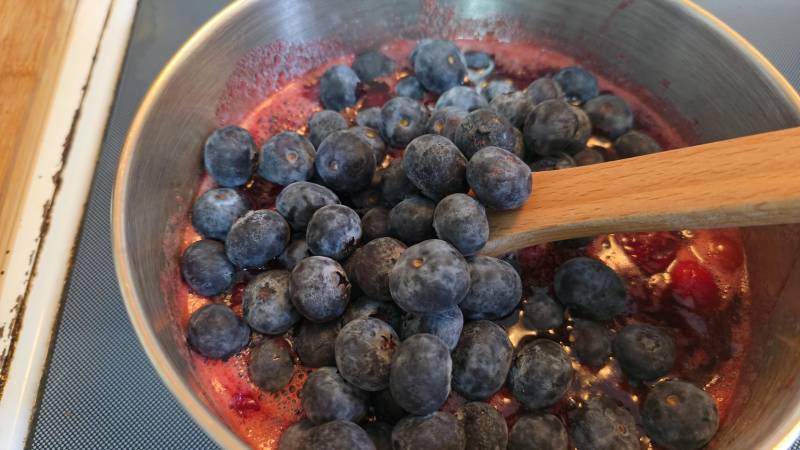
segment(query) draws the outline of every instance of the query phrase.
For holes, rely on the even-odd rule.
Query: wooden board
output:
[[[0,99],[0,191],[0,281],[1,285],[26,195],[26,189],[32,176],[39,141],[59,73],[66,42],[78,0],[28,0],[24,2],[9,0],[0,0]]]
[[[21,114],[13,123],[16,134],[13,142],[2,142],[5,153],[0,177],[12,177],[11,181],[0,179],[0,185],[15,188],[2,192],[2,206],[13,210],[14,217],[2,217],[0,228],[5,234],[7,250],[0,249],[4,267],[0,281],[0,418],[0,449],[21,450],[24,445],[62,298],[86,201],[128,42],[137,4],[137,0],[72,0],[63,2],[41,1],[11,8],[36,8],[30,15],[18,15],[0,0],[0,19],[6,32],[14,21],[17,34],[0,32],[2,45],[31,44],[14,57],[18,64],[0,65],[12,71],[23,68],[19,75],[4,80],[4,93],[14,99],[17,110],[7,107],[7,114]],[[11,91],[25,85],[28,91],[11,96]],[[31,38],[30,30],[46,33]]]

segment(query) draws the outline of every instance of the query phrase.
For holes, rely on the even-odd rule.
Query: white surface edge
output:
[[[67,46],[53,99],[43,129],[34,174],[28,188],[23,214],[11,252],[5,281],[0,292],[0,325],[8,328],[12,320],[22,320],[7,380],[0,401],[0,448],[10,450],[22,449],[25,444],[61,299],[84,209],[128,42],[137,4],[137,0],[83,0],[78,5],[71,27]],[[28,297],[22,317],[17,317],[17,298],[27,290]],[[63,145],[73,130],[71,146],[66,162],[62,162]],[[50,220],[49,229],[40,247],[40,229],[46,220]],[[0,353],[11,345],[11,336],[4,336],[0,341]],[[36,260],[40,269],[29,277]],[[54,179],[60,172],[60,188]],[[52,203],[48,217],[45,204]],[[76,120],[75,113],[80,107],[80,115]]]

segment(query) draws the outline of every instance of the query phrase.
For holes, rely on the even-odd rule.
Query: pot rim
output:
[[[163,87],[186,58],[198,48],[206,44],[218,29],[237,15],[241,9],[249,6],[254,2],[245,0],[233,2],[210,19],[193,34],[170,59],[154,80],[138,108],[129,130],[121,152],[111,206],[112,242],[115,267],[126,309],[134,329],[144,350],[154,368],[173,395],[192,418],[217,444],[224,448],[248,449],[247,445],[215,415],[181,379],[173,364],[166,356],[161,348],[152,325],[147,321],[134,284],[127,243],[125,239],[127,228],[125,219],[124,202],[128,189],[128,179],[131,161],[143,126],[156,100],[162,93]],[[763,73],[795,108],[800,117],[800,96],[785,78],[759,50],[729,26],[706,10],[690,0],[677,0],[676,6],[681,7],[689,15],[699,20],[712,30],[725,37]],[[763,448],[789,449],[800,434],[800,403],[793,408],[791,415],[793,425],[764,444]]]

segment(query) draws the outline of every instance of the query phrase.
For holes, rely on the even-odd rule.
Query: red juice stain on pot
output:
[[[741,242],[737,230],[668,233],[640,233],[600,236],[583,248],[552,243],[521,250],[516,256],[522,273],[525,296],[532,287],[551,286],[556,268],[570,258],[586,255],[599,259],[616,270],[628,286],[631,312],[611,325],[614,331],[633,321],[651,323],[667,328],[676,340],[679,354],[672,375],[703,386],[716,399],[723,422],[736,390],[740,366],[749,346],[750,329],[747,279]],[[336,43],[322,43],[304,47],[279,42],[255,51],[236,68],[216,112],[220,125],[239,124],[251,132],[259,148],[273,135],[287,130],[307,134],[307,119],[322,108],[318,100],[318,78],[331,64],[351,64],[354,55],[344,55]],[[281,433],[303,416],[299,394],[310,371],[295,360],[295,373],[289,385],[277,393],[262,392],[248,378],[249,349],[263,338],[254,333],[250,347],[225,361],[208,360],[187,349],[197,383],[213,409],[232,430],[253,448],[276,450]],[[522,89],[538,77],[553,73],[559,68],[584,62],[532,43],[503,43],[489,40],[457,40],[462,51],[479,50],[492,54],[501,73]],[[563,417],[591,396],[601,392],[623,403],[639,421],[638,408],[649,387],[644,383],[630,384],[612,356],[603,367],[592,369],[573,361],[576,375],[567,397],[549,410]],[[665,149],[696,143],[684,120],[670,114],[650,93],[615,79],[605,78],[595,69],[602,92],[612,92],[626,100],[635,112],[637,127],[650,133]],[[382,46],[382,50],[397,62],[397,72],[361,86],[359,104],[342,112],[353,126],[357,110],[380,105],[393,95],[395,83],[412,72],[407,58],[415,43],[400,39]],[[190,292],[174,264],[164,275],[165,292],[174,292],[175,315],[184,333],[191,313],[209,302],[224,302],[241,315],[241,289],[256,272],[242,273],[232,293],[209,299]],[[562,329],[539,333],[526,329],[518,312],[504,323],[514,344],[539,336],[559,341],[569,351],[570,318]],[[257,178],[241,189],[252,209],[272,209],[281,187]],[[488,400],[512,425],[523,411],[506,387]],[[181,252],[199,237],[185,218],[179,227],[178,249],[173,242],[165,243],[165,250]],[[466,401],[454,392],[442,409],[453,412]],[[199,184],[196,196],[215,185],[206,174]],[[696,302],[686,303],[689,293]],[[428,95],[425,104],[436,100]],[[397,157],[403,150],[390,152]]]

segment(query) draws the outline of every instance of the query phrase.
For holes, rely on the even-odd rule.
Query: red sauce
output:
[[[599,236],[583,251],[548,243],[518,252],[525,287],[550,286],[555,269],[563,262],[584,252],[614,268],[627,282],[632,311],[613,324],[615,330],[631,322],[653,323],[670,329],[680,350],[672,376],[701,385],[717,400],[723,424],[735,393],[741,364],[750,344],[750,304],[741,239],[737,230],[693,231]],[[254,53],[254,61],[245,62],[244,69],[292,65],[277,77],[259,71],[255,80],[243,81],[235,75],[218,109],[221,124],[237,123],[251,131],[259,147],[274,134],[288,130],[306,134],[308,116],[321,109],[318,99],[318,78],[331,64],[350,64],[353,55],[336,57],[314,68],[311,63],[339,50],[335,44],[298,48],[285,44],[277,44]],[[226,361],[210,361],[190,351],[190,358],[204,395],[231,429],[255,449],[276,449],[281,432],[301,418],[302,410],[298,394],[310,370],[296,362],[294,377],[287,387],[278,393],[262,393],[249,379],[247,369],[249,348]],[[518,88],[523,88],[534,79],[568,65],[582,62],[544,47],[526,43],[459,40],[462,50],[481,50],[493,53],[500,73],[515,80]],[[629,384],[612,357],[603,368],[591,369],[575,362],[576,375],[571,392],[551,410],[566,419],[566,413],[591,395],[602,392],[624,403],[636,415],[648,386]],[[637,127],[646,130],[667,149],[695,143],[682,121],[671,118],[652,95],[604,77],[596,71],[602,91],[609,91],[624,98],[636,113]],[[408,55],[414,44],[410,41],[398,41],[385,45],[382,50],[399,64],[397,72],[362,87],[359,104],[344,113],[352,121],[358,108],[380,105],[390,97],[394,84],[409,72]],[[164,284],[175,286],[175,313],[184,333],[190,314],[210,301],[225,302],[241,315],[241,289],[252,274],[243,273],[232,293],[212,299],[192,294],[174,267],[164,276]],[[256,178],[242,190],[254,208],[272,208],[280,187]],[[489,400],[512,424],[520,411],[518,403],[505,388]],[[164,245],[176,255],[199,238],[187,219],[181,219],[178,249],[172,241]],[[524,328],[518,317],[509,319],[509,335],[515,345],[537,334]],[[230,104],[235,93],[250,96],[252,108],[248,114],[235,114]],[[542,334],[569,347],[569,321],[563,329]],[[465,401],[454,392],[442,409],[452,411]],[[209,176],[204,176],[196,192],[198,196],[214,185]],[[644,437],[643,448],[652,446]],[[300,56],[281,56],[295,52]]]

